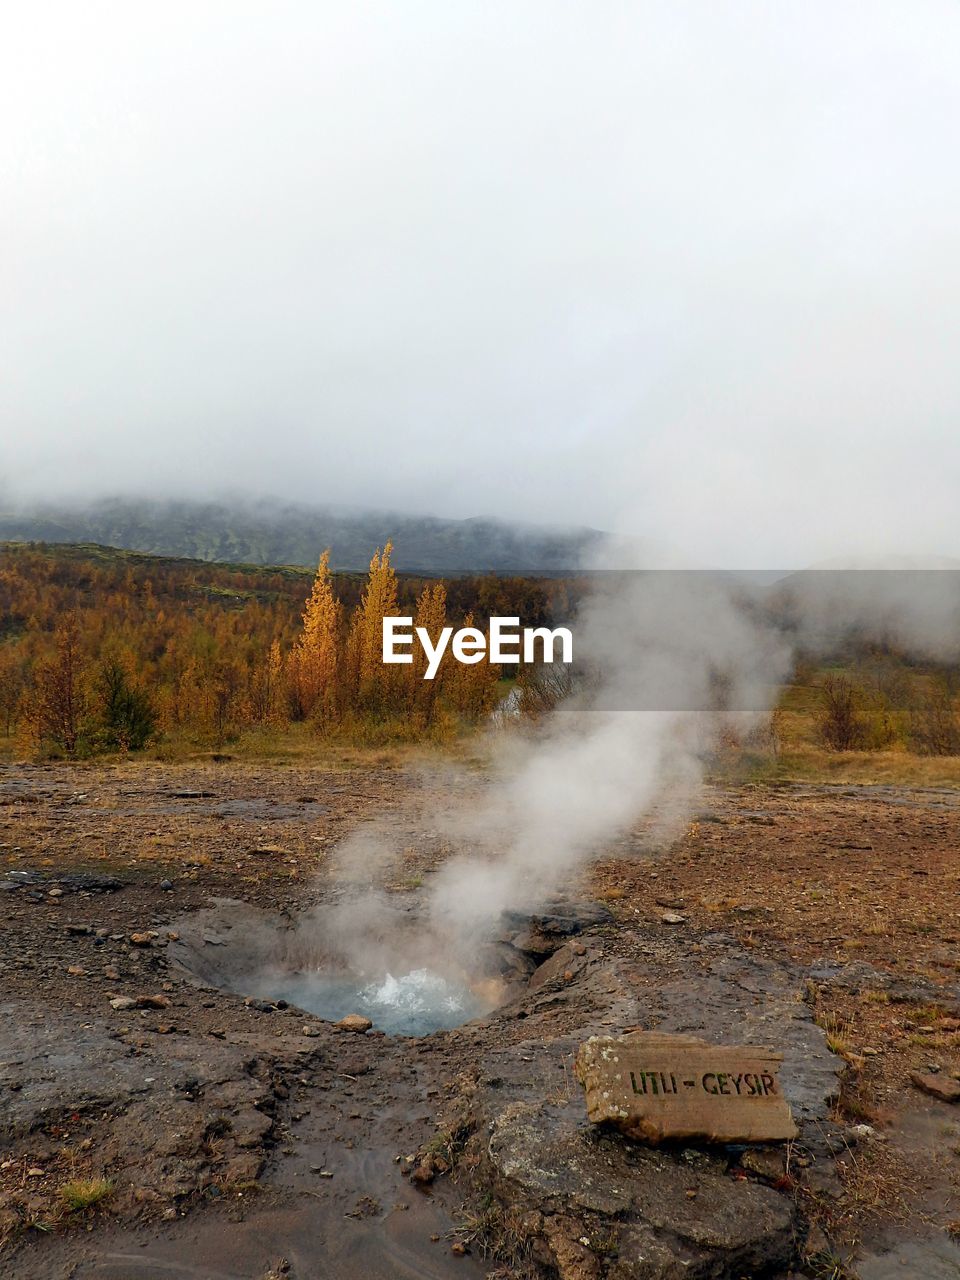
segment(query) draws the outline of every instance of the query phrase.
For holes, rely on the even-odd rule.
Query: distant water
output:
[[[371,1019],[375,1026],[388,1034],[414,1036],[454,1027],[487,1011],[469,987],[449,980],[427,969],[418,969],[400,976],[389,975],[363,985],[348,977],[332,977],[320,971],[284,972],[264,976],[257,984],[257,994],[270,1000],[282,999],[325,1019],[335,1021],[351,1013],[361,1014]]]

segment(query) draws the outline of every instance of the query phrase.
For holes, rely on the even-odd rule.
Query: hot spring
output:
[[[467,949],[456,936],[445,937],[426,924],[414,902],[400,907],[370,894],[315,906],[302,913],[266,910],[228,899],[175,922],[179,939],[171,944],[167,955],[189,980],[250,998],[264,1011],[298,1009],[333,1022],[357,1013],[389,1035],[422,1036],[485,1017],[526,991],[534,972],[570,937],[612,918],[605,907],[594,903],[560,901],[538,911],[505,910],[493,935]]]
[[[349,1014],[360,1014],[369,1018],[377,1028],[391,1035],[421,1036],[438,1030],[451,1028],[489,1012],[492,1007],[466,981],[448,978],[425,967],[394,975],[390,972],[368,981],[353,975],[332,975],[319,969],[302,971],[270,970],[258,975],[250,993],[271,1001],[282,1000],[327,1020],[337,1021]]]
[[[510,978],[483,950],[458,964],[447,947],[423,925],[415,910],[361,900],[354,903],[316,907],[300,915],[271,913],[241,902],[225,901],[176,923],[180,937],[167,954],[192,980],[254,999],[260,1008],[296,1008],[334,1023],[353,1013],[369,1018],[375,1028],[392,1035],[420,1036],[451,1028],[488,1014],[512,994]]]

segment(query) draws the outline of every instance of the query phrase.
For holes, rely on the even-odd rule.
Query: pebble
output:
[[[349,1014],[334,1024],[343,1030],[359,1033],[363,1033],[369,1030],[373,1025],[371,1020],[363,1015],[355,1014]]]
[[[117,1011],[126,1011],[136,1008],[137,1002],[134,998],[127,996],[119,996],[111,999],[110,1004],[113,1009]]]

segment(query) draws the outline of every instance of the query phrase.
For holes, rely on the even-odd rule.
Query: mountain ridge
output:
[[[599,530],[513,523],[480,516],[458,520],[385,511],[362,511],[332,504],[315,506],[277,501],[108,498],[89,503],[35,503],[0,511],[0,542],[95,543],[126,550],[213,562],[315,566],[323,549],[331,548],[331,567],[346,571],[365,570],[375,549],[390,539],[394,544],[393,564],[406,572],[531,572],[575,569],[604,536]]]

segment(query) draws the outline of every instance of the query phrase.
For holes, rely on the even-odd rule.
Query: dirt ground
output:
[[[336,843],[371,818],[392,834],[398,856],[376,873],[384,889],[415,907],[448,851],[424,819],[443,780],[406,767],[319,768],[209,761],[195,764],[7,765],[0,772],[0,1099],[0,1269],[5,1276],[117,1280],[431,1276],[559,1276],[564,1280],[690,1276],[959,1276],[960,1111],[913,1083],[915,1072],[946,1087],[960,1074],[960,858],[960,793],[948,790],[800,785],[707,788],[690,826],[666,845],[643,826],[619,841],[568,894],[609,909],[530,949],[530,988],[489,1019],[420,1039],[348,1033],[296,1011],[195,983],[175,961],[184,922],[224,898],[291,918],[332,891]],[[802,1139],[787,1151],[636,1153],[615,1137],[585,1147],[569,1061],[584,1035],[641,1025],[747,1041],[759,1022],[793,1051]],[[628,1204],[612,1193],[627,1179],[637,1188]],[[588,1159],[600,1173],[569,1178]],[[93,1181],[78,1206],[76,1183]],[[723,1222],[698,1207],[711,1199]]]

